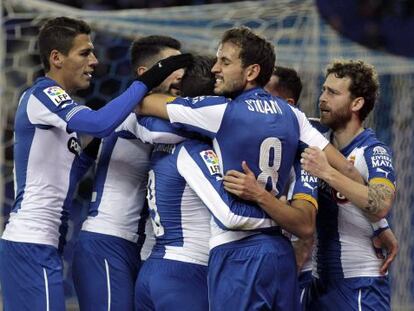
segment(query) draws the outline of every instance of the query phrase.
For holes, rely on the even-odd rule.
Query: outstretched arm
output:
[[[157,117],[164,119],[169,120],[168,112],[167,111],[166,104],[175,98],[164,94],[150,94],[143,99],[141,105],[136,108],[135,112],[140,115],[152,116]]]
[[[143,74],[139,79],[141,81],[134,81],[130,87],[126,91],[116,98],[100,109],[95,111],[81,107],[73,109],[67,116],[67,130],[74,131],[98,137],[104,137],[113,132],[143,98],[148,91],[159,84],[173,72],[178,69],[186,66],[193,60],[190,54],[181,54],[164,59],[160,61]]]

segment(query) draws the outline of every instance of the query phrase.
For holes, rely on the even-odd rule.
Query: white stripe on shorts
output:
[[[107,310],[110,311],[111,309],[111,293],[110,278],[110,274],[109,267],[108,263],[106,259],[104,259],[105,263],[106,276],[107,282],[107,288],[108,302],[108,306]]]
[[[49,306],[49,297],[48,280],[47,273],[45,268],[43,268],[44,281],[45,285],[46,305],[46,311],[49,311],[50,307]]]

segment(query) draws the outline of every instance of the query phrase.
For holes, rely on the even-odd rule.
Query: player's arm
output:
[[[177,168],[180,174],[186,181],[188,185],[192,188],[207,207],[214,218],[215,222],[222,228],[228,230],[262,230],[278,226],[262,209],[255,205],[248,202],[243,202],[236,199],[224,189],[223,183],[218,164],[217,157],[211,149],[191,150],[186,147],[182,147],[179,152],[177,160]]]
[[[188,65],[192,59],[188,54],[181,54],[164,59],[157,63],[142,75],[140,76],[139,81],[134,81],[130,87],[119,96],[100,109],[95,111],[88,109],[73,110],[66,115],[67,127],[68,130],[89,134],[96,137],[103,137],[107,136],[115,130],[141,100],[148,91],[159,84],[173,72],[178,69]]]
[[[373,242],[373,246],[376,251],[378,259],[379,258],[384,260],[380,268],[380,274],[386,274],[391,264],[396,257],[399,249],[399,245],[397,240],[392,230],[388,227],[387,229],[383,230],[373,237],[372,242]],[[383,250],[385,251],[385,255],[383,254]]]
[[[203,96],[191,98],[187,97],[183,98],[179,97],[174,98],[170,96],[159,94],[152,94],[145,97],[139,109],[135,112],[140,115],[150,115],[170,120],[171,123],[176,127],[190,132],[194,132],[209,138],[214,138],[215,134],[219,131],[227,106],[229,100],[227,98],[218,96]]]
[[[247,163],[243,161],[242,165],[244,173],[233,170],[227,172],[224,178],[224,186],[227,191],[245,200],[256,202],[269,216],[285,230],[301,238],[308,238],[313,235],[315,226],[316,210],[316,200],[309,200],[304,197],[298,197],[293,199],[290,205],[283,201],[276,198],[261,185],[257,181],[253,172],[248,168]]]
[[[352,180],[364,185],[364,181],[361,175],[352,163],[345,158],[333,145],[329,143],[323,150],[327,158],[330,165],[341,173],[346,176]]]
[[[298,272],[300,272],[303,266],[308,260],[311,256],[314,242],[314,236],[304,239],[299,239],[299,238],[292,240],[292,244],[293,248],[294,248]]]
[[[394,199],[395,189],[393,184],[390,180],[383,178],[373,178],[365,185],[358,183],[341,173],[330,165],[326,158],[326,154],[316,147],[311,147],[306,149],[302,154],[302,167],[313,175],[319,177],[343,195],[355,205],[362,210],[369,219],[373,221],[377,221],[386,216],[391,208]]]
[[[143,98],[141,105],[137,107],[135,111],[138,115],[145,116],[152,116],[161,118],[167,120],[169,120],[166,104],[174,99],[174,97],[163,94],[157,94],[153,93]]]
[[[300,132],[300,140],[309,146],[314,146],[318,147],[325,152],[327,158],[330,165],[335,168],[340,172],[351,179],[359,183],[364,184],[363,179],[358,171],[331,143],[315,128],[311,124],[305,114],[297,109],[298,108],[291,107],[295,114],[297,118],[299,126]]]
[[[101,138],[87,138],[86,146],[83,149],[78,157],[76,157],[73,164],[74,170],[71,171],[71,178],[78,181],[84,176],[89,169],[96,161],[99,150],[101,143]]]
[[[127,132],[131,134],[138,139],[146,143],[154,144],[158,143],[163,144],[176,144],[190,137],[195,136],[183,131],[178,129],[172,126],[170,122],[156,117],[148,117],[138,116],[134,113],[131,113],[121,124],[114,132]]]

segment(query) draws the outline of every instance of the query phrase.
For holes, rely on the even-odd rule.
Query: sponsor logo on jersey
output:
[[[67,146],[70,152],[74,153],[76,155],[80,155],[82,149],[80,144],[78,140],[74,137],[71,137],[68,141]]]
[[[209,171],[211,175],[220,174],[220,171],[219,160],[217,156],[213,150],[205,150],[201,152],[200,153],[201,157],[209,170]]]
[[[378,167],[377,169],[376,167],[376,172],[378,173],[382,173],[386,176],[384,177],[388,179],[388,174],[389,176],[390,172],[385,170]]]
[[[386,149],[380,146],[376,146],[375,148],[374,146],[373,153],[374,155],[379,154],[388,154]]]
[[[371,158],[371,163],[373,168],[382,167],[389,168],[393,169],[392,163],[392,159],[388,152],[384,147],[380,146],[377,146],[373,148],[373,152]]]
[[[57,86],[52,86],[43,90],[43,91],[56,106],[59,106],[60,104],[61,103],[72,99],[70,97],[61,87]]]

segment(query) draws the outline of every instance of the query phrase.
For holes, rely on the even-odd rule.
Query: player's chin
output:
[[[225,91],[220,85],[215,84],[214,88],[214,92],[216,95],[220,95],[224,94],[224,90]]]
[[[83,82],[81,83],[80,84],[78,89],[85,89],[89,88],[91,83],[90,79],[88,80],[81,81]]]

